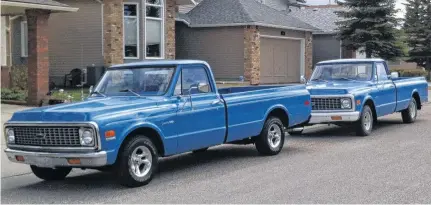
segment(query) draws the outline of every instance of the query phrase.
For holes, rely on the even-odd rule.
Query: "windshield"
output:
[[[93,96],[102,95],[110,96],[119,95],[135,95],[146,96],[162,95],[166,93],[174,72],[174,68],[147,68],[136,68],[124,69],[108,70],[100,81],[95,90]]]
[[[317,65],[313,74],[310,81],[316,81],[321,80],[325,81],[336,80],[348,80],[367,81],[371,80],[372,76],[372,72],[373,64],[371,63],[365,63],[361,64],[355,63],[348,63],[344,64],[337,64]]]

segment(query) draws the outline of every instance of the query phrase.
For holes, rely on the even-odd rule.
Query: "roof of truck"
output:
[[[332,60],[322,61],[317,64],[335,63],[343,63],[360,62],[381,62],[385,60],[378,58],[370,58],[368,59],[340,59]]]
[[[129,63],[114,65],[108,68],[108,69],[115,68],[134,67],[143,66],[165,66],[163,65],[170,66],[176,66],[180,64],[204,64],[208,66],[207,62],[199,60],[144,60],[146,61],[141,61]]]

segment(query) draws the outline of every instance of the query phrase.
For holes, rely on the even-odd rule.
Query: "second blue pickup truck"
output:
[[[226,143],[241,144],[254,143],[258,151],[264,155],[274,155],[279,153],[283,147],[285,138],[285,129],[305,123],[309,120],[311,111],[311,97],[304,85],[277,86],[254,86],[217,89],[212,72],[208,64],[202,61],[148,61],[114,66],[108,69],[88,99],[82,102],[70,103],[32,109],[14,113],[10,121],[5,124],[5,134],[8,147],[5,151],[9,159],[14,162],[30,164],[34,174],[41,179],[50,180],[57,180],[65,178],[73,168],[91,168],[115,171],[121,184],[132,187],[140,186],[149,183],[157,169],[159,157],[189,152],[203,152],[209,147]]]
[[[370,134],[378,118],[384,116],[397,112],[401,112],[403,122],[407,123],[411,123],[415,121],[419,110],[421,109],[424,103],[428,101],[428,84],[424,77],[399,77],[399,73],[390,73],[387,65],[385,61],[381,59],[341,59],[319,62],[316,66],[310,80],[306,83],[312,99],[312,116],[308,125],[321,124],[354,125],[357,135],[362,136],[366,136]],[[289,131],[290,134],[300,134],[303,130],[301,126]]]

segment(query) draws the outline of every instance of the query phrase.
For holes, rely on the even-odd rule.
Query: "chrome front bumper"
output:
[[[88,153],[62,153],[40,152],[34,152],[15,150],[6,147],[5,152],[9,160],[13,162],[21,163],[43,167],[48,167],[52,168],[57,167],[99,167],[107,165],[107,152],[103,151]],[[77,164],[70,164],[67,159],[79,159],[81,163]],[[23,161],[18,161],[16,156],[21,157],[25,160]]]
[[[360,112],[333,112],[331,113],[313,113],[311,114],[311,118],[309,124],[320,124],[325,123],[344,122],[354,122],[358,120],[359,120],[360,114]]]

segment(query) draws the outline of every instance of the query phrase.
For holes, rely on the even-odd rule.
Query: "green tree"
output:
[[[396,32],[395,28],[400,20],[396,18],[395,0],[345,0],[342,2],[337,2],[346,8],[345,10],[336,12],[338,16],[344,19],[341,21],[337,22],[339,31],[338,38],[344,41],[344,46],[353,50],[363,49],[367,58],[376,57],[380,57],[387,60],[392,60],[398,57],[402,56],[402,50],[397,44]]]
[[[428,70],[431,70],[431,0],[407,0],[406,5],[406,14],[404,26],[404,29],[408,37],[407,42],[410,49],[408,53],[409,57],[408,61],[412,62],[416,62],[420,66],[424,67]]]

